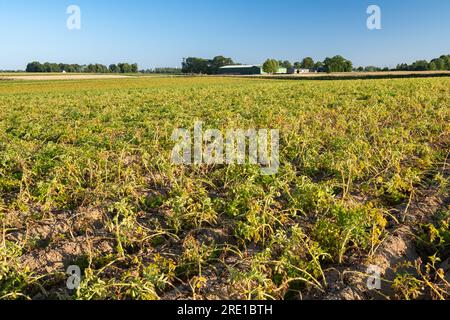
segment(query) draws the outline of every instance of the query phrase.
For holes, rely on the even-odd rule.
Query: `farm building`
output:
[[[288,68],[280,67],[276,73],[277,74],[287,74],[288,70],[286,69]]]
[[[225,66],[220,68],[219,70],[219,74],[238,75],[255,75],[262,74],[264,73],[261,66],[251,65],[231,65],[229,66]]]
[[[228,75],[258,75],[265,74],[264,70],[263,72],[263,67],[259,65],[232,65],[228,66],[224,66],[219,69],[219,74]],[[278,72],[276,73],[281,74],[286,74],[288,69],[284,68],[279,68]]]
[[[312,71],[309,69],[299,69],[292,67],[293,68],[289,68],[287,72],[289,74],[300,74],[309,73]]]

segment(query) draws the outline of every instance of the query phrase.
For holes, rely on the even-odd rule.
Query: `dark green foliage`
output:
[[[438,58],[433,59],[429,62],[425,60],[420,60],[416,61],[410,65],[405,63],[397,65],[396,70],[399,71],[433,71],[446,70],[450,70],[450,55],[443,55]]]
[[[352,62],[339,55],[338,55],[331,58],[325,58],[324,63],[325,71],[329,73],[336,72],[351,72],[353,68]]]
[[[46,63],[42,64],[36,61],[28,64],[26,68],[26,72],[33,73],[58,73],[62,72],[73,73],[110,73],[138,73],[138,64],[119,63],[119,65],[113,64],[108,67],[102,64],[92,64],[86,65],[54,63],[44,62]]]
[[[217,56],[212,59],[206,59],[194,57],[190,57],[183,60],[182,67],[182,73],[201,74],[217,74],[221,67],[229,65],[233,65],[234,63],[232,59],[221,56]]]
[[[276,73],[280,67],[279,63],[277,60],[273,59],[267,59],[263,65],[263,71],[267,73],[272,74]]]

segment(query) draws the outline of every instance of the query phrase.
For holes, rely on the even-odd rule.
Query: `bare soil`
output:
[[[402,270],[414,273],[415,271],[411,269],[404,270],[404,266],[409,263],[413,264],[420,256],[416,247],[416,236],[419,225],[423,224],[430,223],[439,211],[448,209],[450,205],[450,200],[447,194],[442,194],[434,187],[427,190],[423,190],[409,204],[404,204],[396,208],[397,212],[396,217],[400,222],[391,227],[385,239],[375,252],[373,256],[365,261],[353,261],[351,265],[345,270],[329,269],[327,276],[330,280],[327,294],[321,299],[332,300],[363,300],[372,298],[379,299],[390,298],[394,294],[391,288],[390,283],[394,280],[397,273]],[[373,290],[369,290],[367,284],[368,276],[366,273],[369,265],[376,265],[381,274],[382,286],[380,291]],[[447,278],[450,268],[450,261],[448,259],[438,266],[444,270]],[[447,169],[446,176],[448,177],[449,173]]]

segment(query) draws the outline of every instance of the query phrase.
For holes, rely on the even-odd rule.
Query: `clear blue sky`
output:
[[[401,62],[411,62],[418,59],[429,59],[444,54],[450,54],[450,0],[221,0],[57,0],[0,0],[0,69],[24,69],[27,62],[32,60],[83,64],[93,62],[108,64],[123,61],[139,63],[141,68],[171,66],[179,66],[183,57],[191,56],[210,57],[221,54],[232,57],[235,61],[254,64],[263,62],[268,57],[296,61],[306,56],[312,56],[315,60],[339,54],[353,60],[356,66],[363,65],[393,66]],[[72,4],[79,5],[82,13],[82,24],[80,31],[69,31],[66,27],[66,8]],[[367,15],[366,10],[369,4],[380,5],[382,12],[382,30],[369,31],[366,26]]]

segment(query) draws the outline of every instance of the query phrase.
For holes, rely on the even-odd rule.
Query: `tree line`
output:
[[[443,55],[438,58],[433,59],[429,61],[425,60],[418,60],[410,64],[405,63],[399,64],[394,68],[391,69],[387,67],[382,68],[374,66],[360,67],[357,68],[353,71],[362,72],[368,72],[391,71],[439,71],[450,70],[450,55]]]
[[[236,63],[232,59],[222,56],[217,56],[212,59],[208,59],[193,57],[183,59],[182,66],[182,72],[189,74],[218,74],[220,68],[229,65],[233,65]]]
[[[391,69],[387,67],[382,68],[374,66],[370,66],[354,68],[352,62],[339,55],[329,58],[327,58],[323,61],[319,61],[315,62],[312,57],[306,57],[301,61],[292,63],[287,60],[282,61],[282,60],[269,59],[265,62],[266,68],[265,72],[271,73],[275,73],[277,69],[281,67],[285,68],[306,69],[319,72],[349,72],[353,71],[360,72],[399,71],[429,71],[450,70],[450,55],[443,55],[438,58],[433,59],[429,61],[425,60],[420,60],[416,61],[411,64],[407,64],[405,63],[397,65],[396,68]]]
[[[165,67],[161,67],[163,68],[158,68],[141,70],[140,73],[147,74],[182,74],[182,70],[181,68]]]
[[[320,72],[351,72],[353,68],[353,65],[351,61],[341,56],[338,55],[330,58],[327,58],[323,61],[315,62],[313,58],[307,57],[297,62],[292,63],[288,60],[284,60],[269,59],[265,62],[266,68],[265,72],[274,73],[281,67],[288,69],[292,68],[301,69],[307,69]],[[223,66],[239,64],[234,62],[232,58],[228,58],[223,56],[217,56],[212,59],[207,59],[195,57],[191,57],[183,59],[182,66],[182,72],[189,74],[218,74],[219,69]]]
[[[339,55],[332,57],[328,57],[323,61],[319,61],[315,62],[313,58],[307,57],[300,61],[292,63],[287,60],[281,61],[283,60],[270,59],[266,60],[263,66],[263,71],[269,73],[276,73],[280,68],[293,69],[306,69],[311,71],[320,72],[351,72],[353,69],[353,63],[349,60]]]
[[[386,71],[390,71],[392,70],[387,67],[382,68],[380,67],[372,66],[368,66],[364,67],[360,66],[360,67],[354,69],[354,71],[359,72],[377,72]]]
[[[191,57],[183,59],[182,68],[159,68],[143,70],[139,71],[136,63],[133,64],[125,63],[112,64],[108,66],[101,64],[94,64],[82,65],[76,64],[48,63],[32,62],[27,65],[26,72],[51,72],[58,73],[62,72],[75,73],[158,73],[177,74],[181,73],[190,74],[207,74],[209,75],[218,74],[220,68],[224,66],[239,64],[234,62],[232,58],[221,56],[217,56],[211,59],[207,59],[195,57]],[[288,60],[284,60],[270,59],[266,60],[263,66],[263,70],[268,73],[275,73],[281,68],[292,69],[306,69],[316,72],[326,72],[330,73],[339,72],[349,72],[353,71],[362,72],[393,71],[421,71],[450,70],[450,55],[443,55],[430,61],[424,60],[418,60],[411,64],[402,63],[398,65],[393,69],[370,66],[354,68],[351,61],[339,55],[332,57],[328,57],[322,61],[315,61],[310,57],[306,57],[301,60],[292,63]]]
[[[432,59],[431,61],[423,60],[419,60],[409,65],[405,63],[397,65],[395,70],[400,71],[431,71],[446,70],[450,70],[450,55],[443,55],[438,58]]]
[[[108,67],[102,64],[92,64],[84,65],[74,64],[52,63],[46,62],[42,63],[35,61],[34,62],[28,63],[26,68],[26,72],[41,73],[49,72],[56,73],[66,72],[69,73],[138,73],[138,64],[134,63],[135,64],[124,63],[112,64]]]

